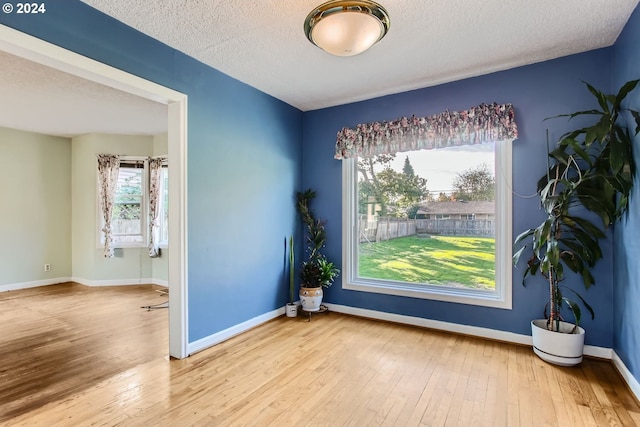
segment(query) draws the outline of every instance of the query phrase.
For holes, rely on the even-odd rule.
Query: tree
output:
[[[367,207],[372,201],[378,205],[380,209],[380,215],[386,216],[387,208],[387,204],[379,182],[377,176],[376,169],[381,166],[384,168],[388,168],[390,164],[395,158],[395,154],[391,155],[380,155],[370,158],[364,158],[358,159],[357,167],[358,171],[362,176],[359,183],[359,212],[367,212]]]
[[[440,192],[436,200],[438,202],[444,202],[451,201],[451,197],[446,194],[447,193],[441,192]]]
[[[409,219],[416,219],[417,217],[418,212],[420,208],[420,205],[416,204],[414,204],[407,208],[406,212]]]
[[[494,174],[485,163],[476,167],[468,169],[463,172],[458,174],[453,183],[454,191],[454,196],[456,200],[474,201],[491,201],[495,200],[495,179]]]
[[[407,177],[413,177],[415,176],[415,172],[412,165],[411,164],[409,158],[409,156],[406,156],[403,168],[403,174]]]
[[[362,176],[359,185],[360,192],[359,196],[360,212],[366,212],[366,205],[374,201],[379,207],[381,216],[407,217],[415,214],[416,209],[411,210],[413,206],[426,198],[428,194],[427,185],[427,180],[416,175],[407,155],[402,172],[395,171],[390,166],[391,161],[396,157],[393,155],[382,155],[369,159],[363,159],[358,161],[358,169]],[[381,165],[383,170],[378,171]]]

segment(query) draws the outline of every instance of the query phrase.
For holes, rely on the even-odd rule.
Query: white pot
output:
[[[315,312],[319,311],[323,296],[323,291],[321,287],[315,288],[311,288],[301,287],[299,293],[302,310],[309,312]]]
[[[285,307],[286,316],[292,318],[297,317],[298,306],[296,304],[288,303],[287,303]]]
[[[573,366],[582,363],[585,331],[582,327],[578,327],[575,333],[571,333],[575,324],[560,321],[560,332],[550,331],[546,327],[547,319],[538,319],[531,322],[533,345],[534,352],[542,359],[550,363],[562,366]]]

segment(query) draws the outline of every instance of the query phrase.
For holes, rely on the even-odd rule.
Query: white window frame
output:
[[[168,230],[168,221],[164,221],[164,216],[162,210],[159,214],[159,220],[160,224],[159,225],[160,229],[164,228]],[[161,207],[164,206],[164,190],[163,186],[164,180],[161,174],[160,200],[159,202]],[[161,248],[168,248],[168,232],[167,235],[167,239],[160,238],[158,245]],[[161,171],[168,171],[168,162],[163,162],[162,166]],[[159,232],[160,236],[163,234]]]
[[[357,209],[358,204],[357,189],[358,180],[356,159],[342,159],[343,189],[343,210],[342,214],[343,226],[342,288],[350,290],[393,295],[466,304],[505,309],[512,309],[512,149],[511,142],[495,142],[496,198],[496,221],[495,236],[496,242],[495,291],[463,289],[424,284],[417,284],[356,277],[357,269],[358,234]]]
[[[147,219],[148,213],[149,176],[148,171],[148,162],[147,157],[131,156],[120,156],[120,160],[121,168],[123,163],[139,162],[143,162],[143,173],[142,180],[143,192],[141,202],[141,228],[142,242],[119,242],[114,239],[112,248],[142,248],[148,246],[148,223]],[[96,239],[96,248],[104,248],[104,234],[101,229],[104,227],[104,219],[102,215],[99,198],[100,190],[96,187],[97,216]],[[98,178],[97,185],[100,182]]]

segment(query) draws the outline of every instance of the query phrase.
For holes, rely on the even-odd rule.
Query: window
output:
[[[150,211],[149,206],[149,163],[146,158],[126,156],[121,156],[116,187],[112,217],[112,225],[113,247],[119,248],[126,247],[146,247],[149,243],[149,223],[148,216]],[[168,247],[168,168],[165,160],[161,169],[160,176],[159,202],[160,210],[158,216],[158,245]],[[98,246],[104,246],[104,233],[102,229],[105,223],[100,212],[100,204],[98,200]]]
[[[148,187],[147,182],[147,164],[146,160],[123,157],[120,161],[120,165],[114,198],[114,204],[112,216],[112,233],[114,247],[133,247],[146,246],[147,239],[146,220]],[[99,244],[104,246],[104,234],[101,230],[104,226],[104,221],[100,216],[99,239]]]
[[[160,182],[160,212],[158,217],[159,225],[159,245],[164,247],[168,246],[168,168],[164,163],[161,169]]]
[[[397,153],[394,160],[366,166],[356,158],[343,159],[343,288],[348,289],[511,309],[511,142],[501,142],[439,149]],[[473,171],[490,171],[494,186],[484,189],[456,181],[460,176],[473,175]],[[434,165],[422,165],[421,157],[436,159]],[[372,185],[371,174],[377,174],[377,183]],[[422,192],[422,184],[429,192]]]

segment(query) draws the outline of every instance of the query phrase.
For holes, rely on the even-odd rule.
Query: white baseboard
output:
[[[150,278],[126,279],[116,279],[96,280],[92,280],[86,279],[79,277],[74,277],[69,280],[86,286],[94,287],[113,286],[125,286],[145,284],[155,284],[161,286],[168,286],[168,281]]]
[[[612,360],[613,354],[613,349],[609,348],[599,347],[597,346],[585,345],[583,350],[583,354],[587,356],[608,360]]]
[[[167,287],[169,286],[168,280],[155,279],[151,279],[153,280],[149,283],[160,286]]]
[[[282,315],[285,313],[285,307],[280,308],[253,318],[244,322],[219,332],[188,344],[187,350],[189,355],[193,354],[220,343],[249,330],[266,322]]]
[[[60,277],[58,278],[10,284],[0,285],[0,292],[4,292],[52,285],[69,282],[73,282],[88,286],[96,287],[101,286],[123,286],[143,284],[152,284],[165,287],[168,287],[168,281],[164,280],[150,278],[146,279],[134,279],[112,280],[104,280],[94,281],[76,277]]]
[[[532,337],[529,335],[525,335],[485,328],[416,317],[383,312],[340,305],[324,303],[331,311],[363,317],[405,324],[461,334],[484,338],[511,343],[532,346]],[[588,345],[584,347],[584,354],[588,356],[611,360],[612,358],[612,349]]]
[[[636,399],[640,401],[640,384],[638,381],[626,366],[622,360],[614,350],[613,352],[612,361],[614,365],[627,384],[631,391],[634,395]]]
[[[67,277],[62,277],[58,278],[26,282],[11,284],[0,285],[0,292],[4,292],[9,291],[25,289],[37,287],[53,285],[68,282],[73,280]]]
[[[474,336],[524,345],[532,345],[532,340],[531,336],[473,326],[458,324],[435,320],[365,309],[351,307],[347,306],[325,303],[326,306],[332,311],[358,316],[399,323],[439,330]]]

